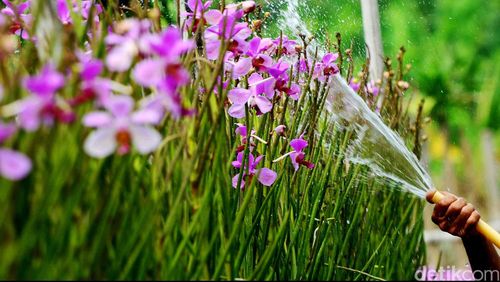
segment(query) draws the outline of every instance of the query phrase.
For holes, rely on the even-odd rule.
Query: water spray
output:
[[[434,190],[434,186],[428,172],[424,169],[415,155],[408,149],[399,135],[388,127],[377,114],[373,112],[361,98],[351,89],[340,75],[335,75],[329,83],[330,88],[327,99],[327,109],[338,127],[344,127],[355,132],[355,138],[346,149],[345,156],[347,161],[368,166],[376,177],[381,177],[398,183],[403,190],[411,193],[423,199],[428,191]],[[477,225],[476,230],[500,249],[500,234],[484,221],[480,220]],[[443,193],[436,192],[432,200],[435,204],[444,197]]]

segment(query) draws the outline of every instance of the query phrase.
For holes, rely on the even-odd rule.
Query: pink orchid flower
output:
[[[123,95],[121,96],[112,96],[105,101],[104,108],[108,111],[97,111],[86,114],[83,118],[83,124],[88,127],[97,128],[86,139],[84,145],[85,152],[92,157],[101,158],[107,157],[116,151],[120,154],[124,154],[128,153],[133,145],[140,154],[147,154],[152,152],[161,144],[162,136],[151,126],[159,123],[162,118],[161,114],[153,109],[140,109],[134,112],[134,101],[132,97]]]
[[[17,6],[13,4],[8,0],[2,0],[6,7],[1,10],[0,12],[5,15],[11,18],[12,22],[10,27],[10,31],[25,40],[29,40],[30,38],[28,33],[25,29],[31,27],[32,17],[30,13],[29,15],[28,9],[30,8],[31,2],[30,0],[22,2]]]
[[[251,59],[251,63],[253,67],[254,67],[256,71],[261,72],[266,71],[272,66],[273,62],[272,58],[268,55],[263,53],[270,48],[273,44],[272,40],[268,38],[261,39],[260,37],[254,37],[249,43],[249,47],[246,53]]]
[[[75,0],[71,0],[71,7],[68,7],[66,0],[57,0],[57,13],[60,20],[63,25],[72,24],[71,11],[82,16],[85,21],[88,19],[92,5],[94,5],[95,9],[96,16],[93,18],[94,22],[98,23],[99,19],[98,15],[103,11],[102,7],[99,3],[93,4],[93,0],[83,0],[79,1]]]
[[[111,47],[105,61],[106,65],[110,71],[121,72],[127,71],[131,67],[134,60],[138,55],[143,53],[148,54],[151,52],[147,43],[150,35],[149,31],[151,24],[149,20],[139,20],[130,18],[117,23],[115,27],[115,32],[109,33],[105,39],[106,44]]]
[[[57,104],[56,97],[56,92],[64,86],[64,76],[60,73],[56,71],[53,65],[47,64],[39,74],[25,78],[24,83],[25,88],[30,92],[30,96],[18,102],[18,107],[19,121],[22,128],[28,131],[34,131],[38,129],[41,124],[52,125],[55,120],[66,123],[69,123],[73,121],[75,116],[69,109],[64,109]]]
[[[350,80],[349,85],[353,90],[354,92],[358,92],[360,88],[361,85],[360,84],[359,80],[356,78],[354,78]]]
[[[308,169],[312,169],[315,167],[313,163],[309,161],[305,160],[305,154],[303,151],[308,145],[307,141],[303,139],[303,134],[298,138],[294,139],[290,141],[290,145],[293,149],[293,151],[291,151],[280,157],[274,160],[273,161],[273,162],[277,162],[289,156],[292,162],[292,164],[296,172],[299,169],[300,165],[306,166]]]
[[[280,61],[270,69],[269,72],[276,80],[275,89],[280,92],[283,92],[289,96],[296,101],[300,98],[301,90],[300,86],[294,82],[291,82],[289,76],[287,72],[289,68],[289,64],[282,61]]]
[[[245,104],[247,104],[249,108],[254,108],[257,110],[257,114],[260,115],[271,111],[273,106],[271,101],[274,96],[274,87],[275,81],[272,77],[264,79],[259,73],[255,73],[250,76],[249,81],[250,89],[239,88],[235,88],[229,91],[228,97],[233,104],[228,110],[229,115],[235,118],[241,118],[245,117]]]
[[[320,81],[325,82],[328,77],[336,74],[339,73],[339,69],[335,62],[338,58],[338,54],[336,53],[328,53],[326,54],[325,54],[321,62],[315,64],[313,75],[314,80],[316,77]]]
[[[244,54],[248,48],[248,44],[246,40],[252,33],[248,26],[248,24],[243,22],[237,22],[243,17],[244,13],[242,10],[231,11],[229,10],[225,10],[222,17],[219,20],[218,24],[211,26],[205,30],[204,34],[206,51],[208,59],[214,60],[218,58],[220,52],[221,40],[224,40],[229,42],[228,50],[236,55]]]
[[[184,12],[183,15],[186,19],[185,25],[186,29],[193,29],[190,31],[196,32],[200,25],[205,25],[207,22],[209,25],[213,25],[217,24],[222,16],[222,13],[218,10],[212,9],[214,10],[209,10],[209,9],[213,1],[206,1],[204,4],[202,0],[187,0],[188,8],[188,12]]]
[[[263,168],[257,169],[258,164],[260,163],[263,158],[262,154],[256,158],[249,152],[248,159],[246,165],[243,169],[244,173],[240,185],[239,189],[244,189],[246,181],[251,181],[254,176],[258,174],[258,181],[265,186],[271,186],[275,181],[277,177],[277,173],[272,170],[268,168]],[[241,168],[243,163],[244,151],[238,153],[237,160],[232,162],[233,167],[237,168]],[[235,189],[238,185],[239,173],[232,178],[232,184]],[[248,167],[248,175],[246,173]]]
[[[295,40],[290,40],[287,36],[283,36],[282,38],[279,37],[274,40],[273,41],[273,42],[277,49],[280,45],[281,42],[281,54],[291,56],[295,55],[297,53],[296,49],[297,43]]]

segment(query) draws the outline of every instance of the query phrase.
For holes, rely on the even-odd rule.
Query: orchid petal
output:
[[[132,139],[133,144],[139,153],[144,154],[148,154],[154,151],[160,144],[162,140],[161,134],[153,128],[148,126],[131,126],[130,128]]]
[[[121,96],[112,96],[105,100],[104,107],[109,111],[115,116],[117,117],[126,116],[131,112],[134,106],[134,101],[132,97],[123,95],[119,95]]]
[[[117,146],[116,139],[116,130],[109,128],[99,128],[91,133],[87,138],[84,143],[84,150],[89,156],[97,158],[103,158],[108,156],[112,154],[115,150]]]
[[[237,188],[239,178],[240,174],[235,175],[232,179],[232,184],[233,188]],[[245,184],[244,177],[242,179],[241,178],[240,189],[244,189]]]
[[[250,58],[241,58],[234,66],[232,70],[233,72],[233,79],[236,79],[241,77],[247,74],[251,70],[252,66],[252,59]]]
[[[132,64],[132,62],[139,51],[137,47],[133,41],[128,40],[128,41],[114,47],[108,54],[106,58],[106,64],[108,68],[112,71],[121,72],[128,70]]]
[[[258,96],[254,99],[257,106],[262,113],[265,113],[270,112],[273,106],[271,102],[265,97],[261,96]]]
[[[270,169],[266,168],[261,168],[258,173],[259,176],[258,177],[259,182],[263,184],[265,186],[271,186],[275,181],[277,177],[277,173]]]
[[[245,104],[234,104],[228,109],[228,113],[231,117],[236,118],[241,118],[245,117],[246,113],[245,112]]]
[[[104,112],[100,111],[101,112],[95,112],[87,113],[83,118],[83,125],[87,127],[102,127],[111,124],[112,120],[113,120],[112,116],[108,112]]]
[[[297,156],[300,154],[296,152],[292,153],[291,152],[290,156],[292,163],[293,166],[295,171],[297,171],[299,169],[299,165],[297,161]]]
[[[222,14],[219,10],[210,10],[206,12],[205,11],[204,17],[208,24],[213,25],[215,25],[219,23],[223,15]]]
[[[15,125],[12,123],[4,123],[0,122],[0,144],[4,142],[5,140],[9,138],[15,133],[17,129]]]
[[[31,171],[32,165],[31,160],[25,155],[15,151],[7,149],[0,149],[0,175],[10,180],[19,180],[23,178]]]
[[[158,124],[161,120],[163,116],[162,112],[159,111],[155,109],[142,109],[138,111],[137,111],[132,114],[131,119],[134,123],[139,124]]]
[[[294,139],[290,142],[290,146],[297,152],[299,152],[303,150],[304,148],[308,146],[308,142],[305,140],[300,138],[298,139]]]
[[[134,68],[132,75],[135,81],[139,84],[146,87],[150,87],[157,86],[161,82],[165,75],[164,70],[165,64],[162,60],[154,59],[147,59],[138,63]]]
[[[230,90],[228,94],[228,98],[232,101],[232,103],[241,105],[247,103],[251,95],[251,91],[247,89],[241,88],[235,88],[231,90]]]

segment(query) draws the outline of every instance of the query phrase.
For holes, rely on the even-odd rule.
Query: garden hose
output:
[[[497,248],[500,248],[500,233],[499,233],[492,227],[484,221],[481,218],[476,227],[477,231],[481,234],[487,239],[491,241]],[[436,191],[432,199],[432,202],[436,203],[445,197],[446,196],[438,191]]]

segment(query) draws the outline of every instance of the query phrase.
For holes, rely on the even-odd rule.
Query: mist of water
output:
[[[336,75],[330,82],[330,91],[327,98],[329,102],[327,106],[327,110],[336,123],[342,126],[347,125],[349,129],[355,130],[356,138],[348,145],[345,155],[348,161],[369,166],[375,176],[386,178],[400,184],[405,191],[410,192],[424,199],[426,192],[433,188],[432,180],[415,155],[408,149],[399,135],[388,127],[377,114],[370,110],[364,101],[357,95],[340,75]]]
[[[433,188],[432,180],[415,155],[408,149],[399,135],[384,124],[381,118],[370,109],[358,94],[357,95],[340,75],[335,75],[330,81],[326,110],[328,111],[327,118],[331,118],[339,127],[353,130],[355,138],[349,145],[344,153],[347,161],[368,166],[375,177],[379,177],[391,180],[399,184],[402,189],[424,199],[426,192]],[[285,27],[290,32],[294,34],[311,34],[298,12],[299,0],[289,0],[280,20],[280,25]],[[318,47],[319,54],[323,53],[317,42],[312,48]]]

